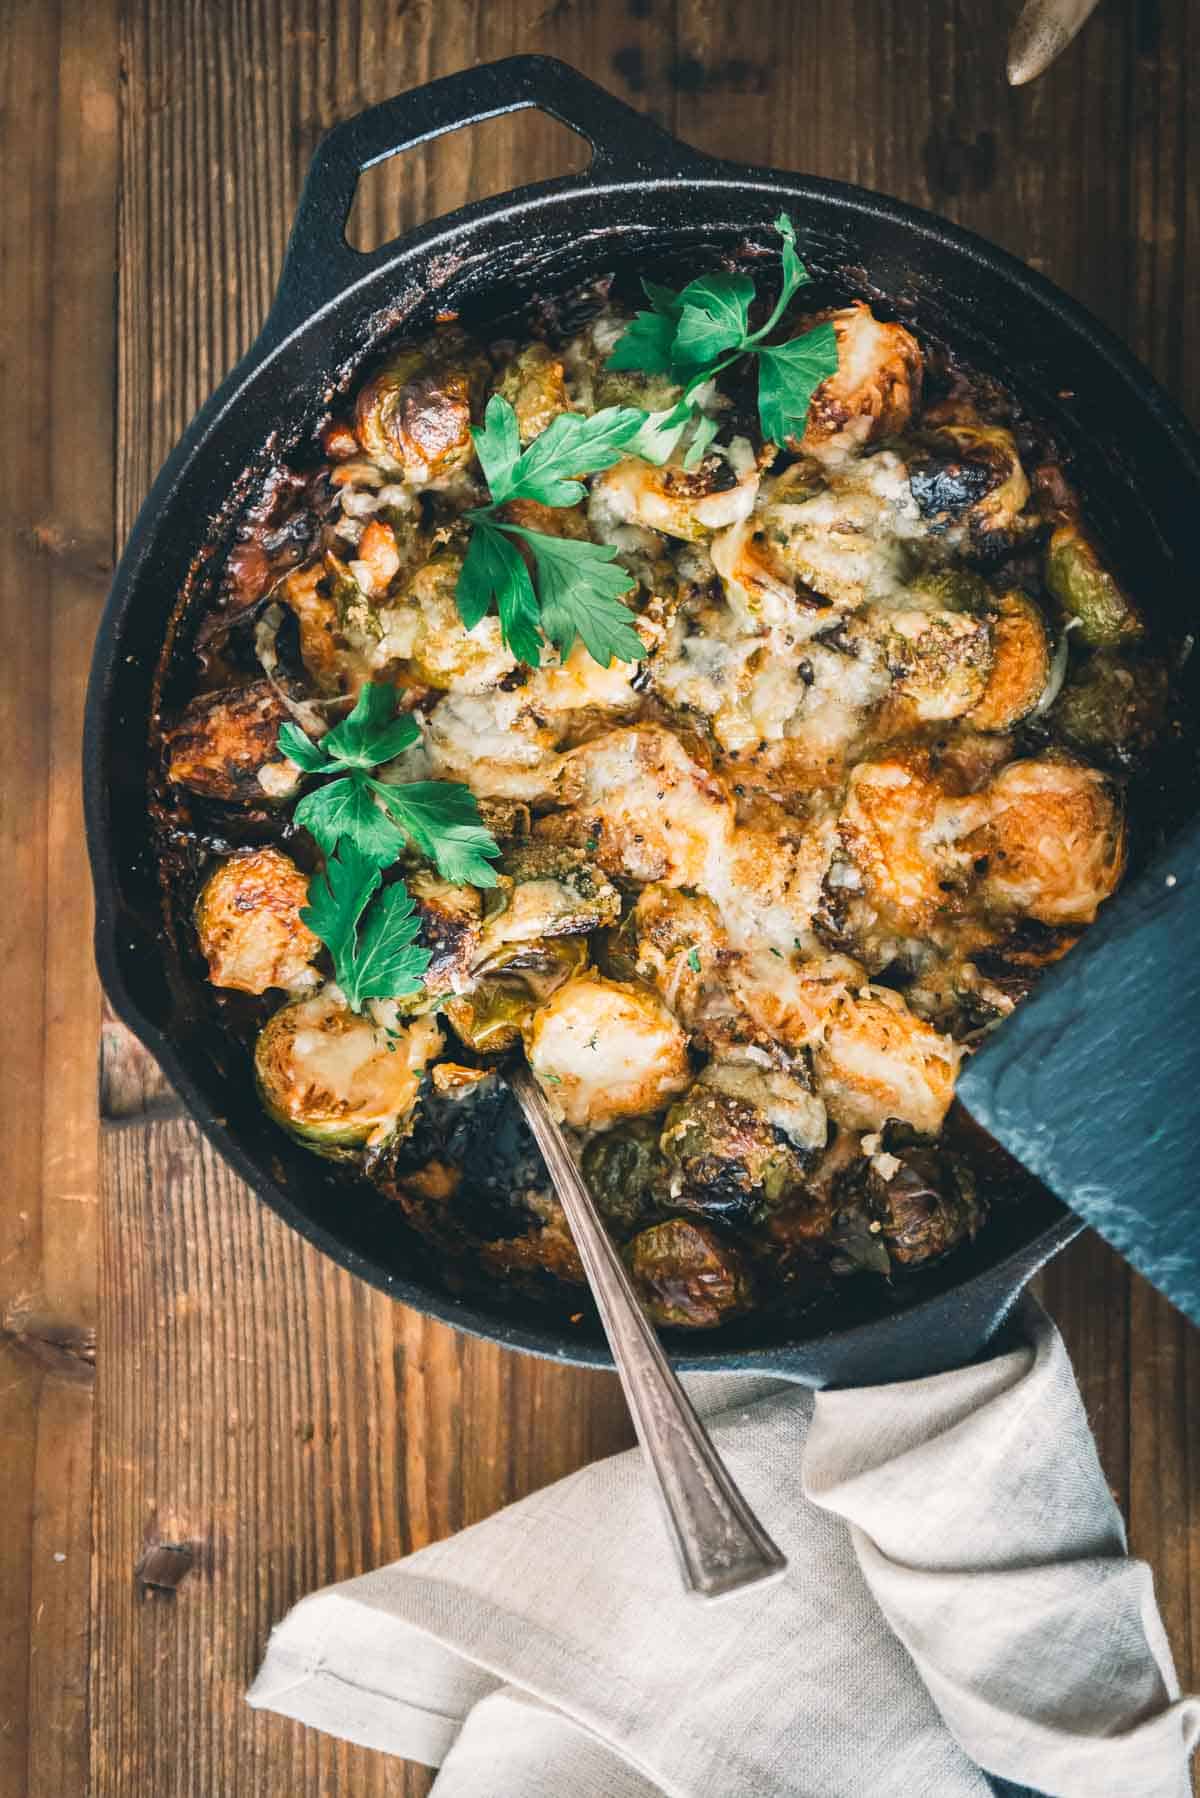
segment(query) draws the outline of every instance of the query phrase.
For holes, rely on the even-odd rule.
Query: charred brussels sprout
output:
[[[852,1163],[838,1182],[832,1242],[851,1268],[887,1274],[893,1266],[912,1268],[939,1259],[976,1232],[985,1212],[971,1170],[960,1156],[920,1143],[907,1146],[897,1140],[895,1148],[884,1146],[869,1159]]]
[[[463,1044],[481,1054],[500,1054],[516,1047],[537,1006],[587,965],[587,944],[581,937],[514,945],[497,971],[479,980],[468,994],[454,997],[445,1004],[444,1014]]]
[[[550,844],[533,843],[512,850],[505,858],[499,884],[489,897],[479,963],[481,970],[507,963],[516,949],[537,940],[584,934],[616,922],[620,908],[620,897],[614,885],[589,862],[583,852]]]
[[[211,985],[260,995],[271,988],[297,992],[320,985],[321,977],[311,963],[322,945],[300,918],[307,901],[307,881],[291,859],[274,848],[266,847],[235,853],[217,867],[206,882],[196,905],[196,925],[200,949],[208,963]]]
[[[1122,767],[1133,766],[1143,757],[1161,731],[1167,700],[1167,677],[1164,665],[1156,660],[1130,661],[1113,651],[1097,651],[1073,673],[1049,716],[1049,722],[1071,743],[1089,755]]]
[[[330,984],[313,996],[287,1005],[273,1015],[259,1035],[255,1051],[255,1071],[260,1098],[271,1117],[305,1147],[333,1159],[349,1158],[366,1147],[376,1147],[407,1125],[417,1101],[421,1072],[441,1048],[441,1033],[434,1018],[420,1018],[403,1030],[385,1030],[347,1007],[338,988]]]
[[[299,771],[280,758],[276,747],[280,726],[290,716],[281,695],[264,680],[244,687],[203,694],[192,700],[174,725],[164,732],[166,780],[205,797],[228,802],[258,802],[289,797],[295,792]]]
[[[660,1144],[672,1168],[671,1186],[675,1207],[733,1223],[745,1223],[801,1181],[809,1155],[825,1143],[826,1122],[823,1104],[792,1076],[747,1065],[710,1064],[688,1093],[669,1111]]]
[[[715,1328],[751,1305],[750,1277],[736,1248],[707,1225],[676,1217],[641,1232],[628,1247],[627,1256],[634,1283],[650,1317],[659,1326],[695,1329]]]
[[[1093,648],[1113,647],[1142,637],[1143,625],[1134,604],[1102,562],[1095,547],[1075,519],[1061,522],[1051,535],[1047,549],[1044,575],[1046,587],[1068,616],[1078,621],[1079,639]]]
[[[586,1146],[581,1161],[582,1171],[604,1219],[620,1235],[627,1235],[651,1221],[655,1215],[670,1207],[668,1166],[659,1146],[659,1126],[650,1120],[638,1119],[593,1137]]]
[[[470,431],[472,411],[481,399],[487,368],[481,356],[457,340],[444,339],[428,350],[417,348],[402,351],[360,390],[356,405],[356,430],[362,449],[381,466],[416,486],[442,482],[465,469],[474,453]]]
[[[962,530],[975,550],[1002,552],[1011,549],[1027,531],[1023,513],[1031,492],[1012,434],[1003,428],[973,422],[945,423],[922,438],[922,451],[909,458],[909,484],[916,505],[935,533],[948,535]]]

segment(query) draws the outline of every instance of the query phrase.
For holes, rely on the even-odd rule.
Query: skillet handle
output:
[[[333,127],[319,143],[306,176],[268,325],[274,335],[283,335],[293,321],[305,319],[386,261],[393,250],[389,244],[368,252],[355,251],[346,240],[345,229],[360,175],[375,164],[430,140],[507,113],[535,107],[587,139],[593,153],[586,175],[569,179],[597,182],[620,175],[667,179],[708,166],[710,161],[567,65],[549,56],[520,55],[458,72],[389,99]]]

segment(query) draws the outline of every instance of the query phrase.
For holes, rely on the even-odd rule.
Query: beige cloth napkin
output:
[[[983,1772],[1062,1798],[1186,1798],[1188,1752],[1200,1734],[1200,1700],[1181,1700],[1146,1566],[1129,1559],[1060,1337],[1042,1311],[1026,1300],[1015,1347],[981,1364],[920,1382],[821,1393],[733,1377],[694,1377],[689,1385],[747,1497],[790,1559],[785,1580],[708,1606],[684,1596],[640,1458],[630,1453],[593,1465],[447,1541],[301,1601],[275,1630],[248,1701],[375,1748],[440,1767],[436,1798],[981,1798],[997,1790]]]

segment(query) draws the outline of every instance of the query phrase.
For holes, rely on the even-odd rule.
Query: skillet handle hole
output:
[[[593,157],[587,139],[533,106],[469,125],[465,125],[411,150],[401,150],[367,168],[359,177],[346,227],[346,241],[355,251],[371,252],[398,238],[435,215],[505,192],[514,186],[584,171]]]

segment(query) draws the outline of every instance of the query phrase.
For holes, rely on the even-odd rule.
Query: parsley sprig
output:
[[[419,740],[419,728],[410,714],[396,714],[396,688],[384,682],[364,685],[353,712],[315,744],[296,724],[286,723],[279,732],[278,750],[309,774],[336,776],[307,793],[295,808],[294,821],[308,830],[329,859],[346,844],[378,870],[391,865],[409,842],[430,858],[446,881],[495,887],[498,874],[490,864],[500,853],[498,844],[480,820],[477,802],[467,786],[454,782],[422,781],[400,784],[378,780],[371,772]]]
[[[565,657],[578,636],[597,663],[640,660],[645,648],[620,597],[636,583],[615,560],[616,548],[542,532],[507,521],[500,510],[508,501],[529,500],[551,507],[574,507],[586,494],[579,476],[608,468],[618,461],[646,422],[647,414],[638,408],[611,407],[589,416],[568,412],[561,414],[522,452],[516,414],[510,403],[497,393],[488,402],[482,429],[472,429],[476,452],[491,494],[491,503],[465,513],[473,529],[457,588],[457,605],[466,628],[474,628],[496,602],[504,642],[523,663],[539,666],[543,636]],[[525,544],[534,566],[536,582],[513,539]]]
[[[432,955],[416,942],[421,923],[403,880],[394,882],[375,898],[383,877],[376,859],[358,849],[352,840],[344,837],[308,886],[308,905],[299,915],[331,951],[335,979],[351,1009],[360,1012],[368,999],[401,998],[419,990]]]
[[[747,274],[718,272],[696,278],[678,292],[649,281],[642,282],[651,310],[638,312],[608,358],[608,368],[666,375],[684,387],[678,406],[656,421],[661,436],[693,417],[695,393],[749,353],[758,364],[758,413],[765,438],[778,444],[803,434],[813,392],[838,366],[836,338],[832,323],[824,322],[789,342],[772,346],[768,342],[797,291],[811,279],[796,250],[794,226],[784,213],[774,223],[782,238],[782,281],[779,296],[765,323],[753,333],[748,326],[756,284]],[[713,436],[711,421],[698,422],[698,436],[694,438],[685,465],[695,466]]]

